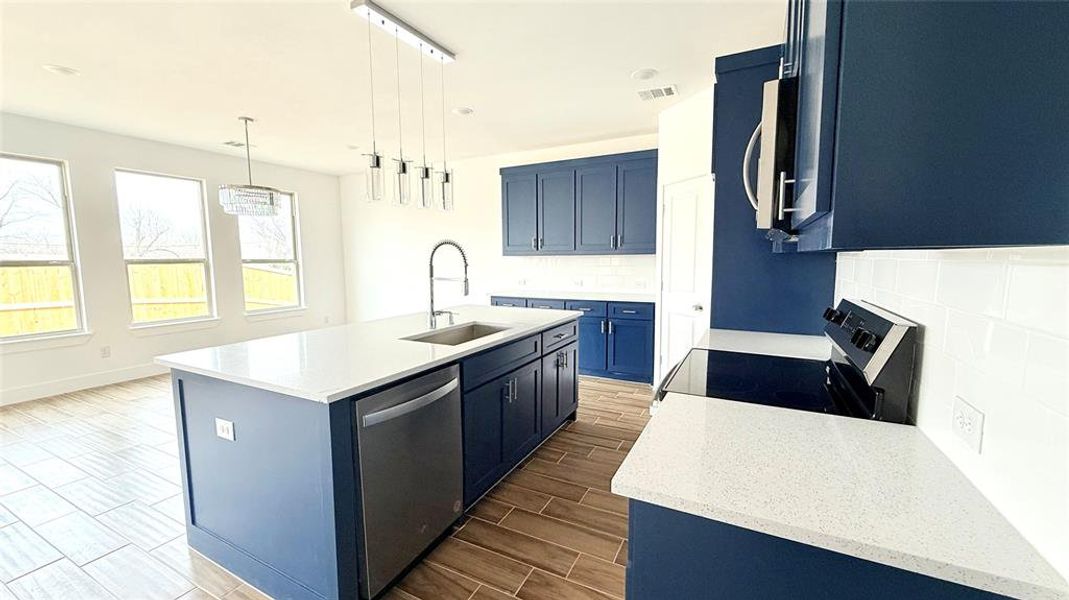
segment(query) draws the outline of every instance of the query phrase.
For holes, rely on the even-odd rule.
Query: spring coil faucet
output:
[[[451,311],[435,309],[435,281],[463,281],[463,296],[469,295],[470,287],[468,273],[469,264],[464,250],[456,241],[446,239],[438,242],[431,251],[429,261],[429,295],[430,299],[429,320],[430,328],[435,329],[437,325],[437,317],[444,314],[449,314],[449,324],[453,325],[455,313]],[[435,271],[434,260],[436,252],[443,246],[452,246],[458,251],[463,261],[464,276],[462,280],[455,278],[435,277]]]

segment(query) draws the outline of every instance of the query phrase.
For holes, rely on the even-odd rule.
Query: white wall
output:
[[[471,266],[471,297],[464,299],[459,292],[459,285],[438,284],[438,306],[463,303],[486,303],[490,294],[507,290],[602,291],[654,291],[655,263],[654,256],[572,257],[502,257],[500,167],[654,148],[658,145],[656,135],[650,134],[569,146],[469,159],[454,162],[456,211],[450,212],[391,206],[388,202],[369,204],[363,200],[363,175],[344,176],[341,181],[342,223],[345,250],[348,315],[350,320],[364,320],[427,310],[427,258],[434,244],[445,237],[455,240],[466,249]],[[436,260],[441,275],[459,274],[459,261],[450,249],[443,249]]]
[[[924,325],[918,397],[917,425],[948,455],[992,502],[1063,574],[1069,573],[1069,321],[1069,247],[933,251],[922,250],[839,253],[835,296],[869,300]],[[981,454],[976,454],[950,431],[954,397],[962,397],[985,414]]]
[[[306,309],[270,319],[244,316],[237,219],[222,212],[214,193],[220,183],[239,181],[245,176],[243,159],[9,114],[0,114],[0,149],[5,151],[68,160],[89,335],[63,347],[35,342],[0,345],[0,404],[113,382],[163,371],[151,365],[154,355],[212,345],[343,322],[345,317],[341,233],[339,223],[339,182],[337,177],[259,163],[253,164],[255,181],[297,193],[300,214]],[[112,172],[116,166],[204,179],[208,193],[208,225],[213,255],[217,321],[193,325],[179,325],[134,331],[130,327],[130,313]],[[111,358],[101,358],[101,347],[110,347]]]
[[[710,87],[679,102],[659,114],[658,145],[658,182],[660,186],[701,176],[710,174],[712,169],[713,99],[713,88]]]

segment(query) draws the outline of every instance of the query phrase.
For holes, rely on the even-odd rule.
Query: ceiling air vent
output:
[[[675,84],[663,87],[656,87],[637,91],[639,96],[643,101],[649,101],[677,95],[678,92]]]
[[[246,144],[242,141],[234,140],[223,141],[223,145],[236,148],[244,148]],[[249,147],[256,147],[254,144]]]

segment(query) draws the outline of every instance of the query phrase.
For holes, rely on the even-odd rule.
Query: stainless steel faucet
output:
[[[437,317],[444,314],[449,314],[449,324],[453,326],[453,320],[456,313],[449,311],[435,309],[435,281],[446,281],[463,282],[463,293],[466,297],[469,293],[468,261],[464,250],[459,244],[451,240],[442,240],[435,245],[430,254],[429,265],[429,294],[430,298],[429,319],[429,324],[431,329],[437,328]],[[442,277],[435,277],[434,257],[439,248],[449,245],[457,249],[463,261],[464,274],[463,279]]]

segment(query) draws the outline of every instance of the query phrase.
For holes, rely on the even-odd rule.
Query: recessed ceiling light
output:
[[[67,66],[55,64],[46,64],[41,67],[47,71],[54,74],[69,76],[80,75],[80,71],[75,68]]]
[[[633,80],[648,80],[653,78],[659,74],[657,70],[653,68],[644,68],[633,71],[630,76]]]
[[[456,107],[452,109],[453,114],[461,116],[468,116],[472,115],[475,111],[471,108],[462,106],[460,107]]]
[[[353,144],[348,144],[347,147],[350,150],[357,150],[361,147],[359,145]]]

